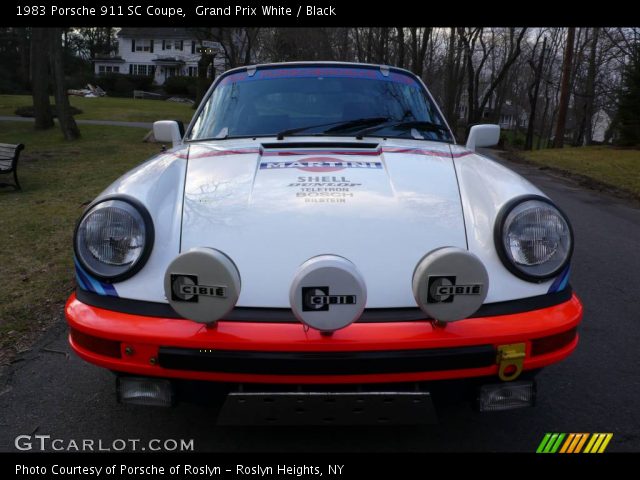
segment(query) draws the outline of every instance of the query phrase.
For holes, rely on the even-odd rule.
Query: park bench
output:
[[[8,174],[13,173],[15,185],[12,185],[8,183],[0,183],[0,187],[5,186],[14,186],[15,189],[21,190],[17,175],[17,166],[20,153],[24,148],[24,144],[8,144],[0,143],[0,174]]]

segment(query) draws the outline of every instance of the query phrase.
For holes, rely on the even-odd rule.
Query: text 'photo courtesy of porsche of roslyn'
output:
[[[638,449],[629,415],[639,389],[630,374],[639,303],[631,286],[640,284],[640,131],[640,29],[593,27],[324,27],[124,27],[0,29],[5,47],[0,50],[0,172],[10,186],[0,188],[2,279],[0,423],[8,425],[0,449],[36,444],[33,428],[67,445],[79,438],[111,445],[121,438],[132,451],[130,439],[185,442],[195,451],[292,449],[301,441],[270,427],[309,426],[309,449],[457,451],[536,451],[545,432],[584,432],[607,441],[607,452]],[[389,428],[385,434],[367,433],[372,426]]]

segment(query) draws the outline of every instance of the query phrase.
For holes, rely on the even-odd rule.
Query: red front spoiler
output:
[[[498,375],[498,364],[483,367],[406,373],[378,373],[350,375],[289,375],[207,372],[164,368],[158,364],[159,347],[173,347],[194,349],[202,351],[291,352],[348,352],[422,350],[483,345],[526,344],[525,370],[537,369],[557,362],[567,357],[577,347],[578,337],[573,332],[582,319],[582,305],[575,295],[566,303],[525,313],[468,319],[447,324],[445,328],[435,328],[431,322],[357,323],[326,337],[313,330],[305,330],[301,324],[238,322],[220,321],[213,327],[186,320],[140,316],[102,309],[81,303],[73,293],[67,301],[65,312],[71,330],[80,333],[69,337],[72,348],[84,360],[115,371],[147,376],[239,383],[287,383],[312,384],[409,382]],[[115,347],[115,352],[93,347],[91,341],[77,341],[81,338],[102,341]],[[532,350],[532,339],[537,347]]]

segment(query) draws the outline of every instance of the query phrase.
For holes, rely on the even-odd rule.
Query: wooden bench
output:
[[[0,143],[0,174],[8,174],[13,173],[15,185],[7,183],[0,183],[0,186],[12,186],[17,189],[21,190],[17,175],[17,166],[20,153],[24,148],[24,144],[8,144]]]

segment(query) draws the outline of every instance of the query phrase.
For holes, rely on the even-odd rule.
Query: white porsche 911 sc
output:
[[[420,403],[445,380],[469,380],[481,411],[531,406],[535,396],[534,372],[567,357],[576,347],[583,308],[567,282],[574,238],[567,216],[537,188],[508,169],[474,151],[498,142],[499,126],[486,124],[472,127],[465,147],[459,145],[423,81],[408,71],[392,67],[340,63],[292,63],[242,67],[218,76],[184,133],[179,122],[164,121],[154,124],[155,138],[174,145],[128,173],[102,192],[79,219],[73,242],[78,287],[66,305],[71,347],[82,359],[117,372],[119,400],[152,405],[173,404],[185,380],[243,386],[229,389],[237,406],[248,398],[242,392],[263,393],[288,402],[313,392],[329,397],[338,393],[354,401],[385,396]]]

